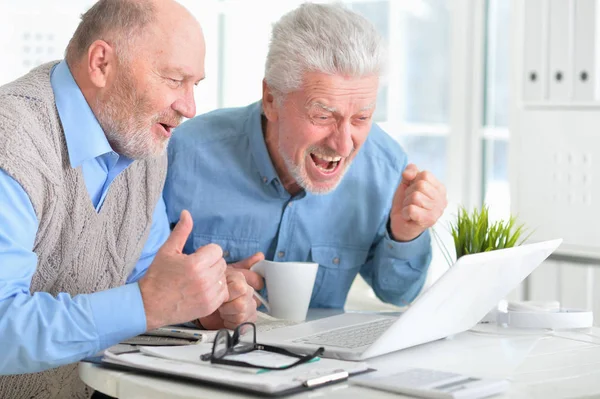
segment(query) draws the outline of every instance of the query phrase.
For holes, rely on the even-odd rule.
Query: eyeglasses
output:
[[[324,348],[320,346],[314,353],[307,355],[302,355],[291,352],[285,349],[269,345],[257,344],[256,339],[256,328],[255,323],[248,322],[240,324],[234,331],[232,336],[228,329],[222,329],[217,332],[213,345],[212,352],[201,355],[200,359],[204,361],[209,361],[214,364],[219,364],[236,366],[257,368],[269,370],[285,370],[310,361],[323,354]],[[248,353],[255,350],[258,350],[271,352],[297,358],[298,360],[291,364],[277,367],[257,365],[242,361],[226,359],[223,358],[228,355],[234,355]],[[253,342],[241,342],[240,338],[242,334],[242,330],[247,330],[250,329],[253,337]]]

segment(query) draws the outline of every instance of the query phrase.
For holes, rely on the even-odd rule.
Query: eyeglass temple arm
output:
[[[253,364],[246,362],[230,360],[222,359],[216,359],[212,358],[211,361],[213,363],[217,363],[227,365],[239,366],[257,368],[268,370],[285,370],[307,362],[316,357],[320,355],[324,352],[324,348],[320,346],[313,354],[302,356],[295,362],[286,366],[276,367],[262,366]],[[293,354],[297,357],[300,355]]]

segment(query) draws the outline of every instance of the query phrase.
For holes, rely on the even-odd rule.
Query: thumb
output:
[[[419,170],[416,165],[412,163],[407,165],[402,174],[402,179],[401,184],[405,184],[407,188],[408,187],[412,181],[416,178],[419,172]]]
[[[411,220],[405,218],[402,214],[402,210],[404,201],[406,196],[406,191],[411,184],[418,175],[419,171],[416,165],[412,164],[408,164],[402,174],[402,178],[400,183],[398,186],[393,199],[390,217],[395,216],[401,216],[405,220]]]
[[[163,246],[169,250],[178,253],[182,253],[185,244],[192,230],[193,225],[193,221],[191,215],[187,210],[183,210],[180,215],[180,219]]]
[[[256,263],[260,261],[265,259],[265,255],[261,252],[259,252],[247,258],[237,262],[230,264],[231,267],[238,269],[244,269],[248,270]]]
[[[393,200],[393,206],[401,206],[405,198],[405,194],[406,190],[417,176],[419,172],[418,168],[413,164],[408,164],[404,171],[402,173],[402,177],[401,181],[398,186],[395,194]]]

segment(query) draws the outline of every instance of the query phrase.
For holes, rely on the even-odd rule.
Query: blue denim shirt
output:
[[[408,160],[400,145],[375,125],[338,187],[327,195],[301,194],[293,197],[284,189],[277,175],[267,150],[261,126],[261,102],[242,108],[217,110],[194,118],[181,125],[174,134],[169,147],[169,168],[164,194],[169,221],[175,224],[182,209],[189,209],[194,221],[194,227],[185,247],[187,253],[209,243],[215,243],[223,247],[225,259],[229,262],[241,260],[259,251],[264,252],[266,259],[278,261],[315,261],[319,266],[310,307],[343,308],[351,284],[359,271],[382,301],[400,305],[407,304],[416,297],[423,285],[431,258],[430,232],[425,232],[411,242],[395,242],[388,236],[387,225],[393,196]]]

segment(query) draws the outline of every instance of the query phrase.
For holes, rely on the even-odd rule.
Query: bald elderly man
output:
[[[200,25],[186,10],[174,1],[100,0],[85,14],[67,48],[65,60],[40,66],[24,76],[0,88],[0,397],[4,399],[27,398],[87,398],[93,392],[78,379],[75,362],[121,341],[159,326],[201,319],[211,315],[212,324],[225,326],[256,318],[252,292],[241,273],[228,270],[220,247],[212,243],[186,255],[181,252],[193,225],[189,213],[183,210],[178,223],[171,234],[161,196],[167,165],[165,149],[173,130],[184,117],[195,116],[194,88],[204,77],[204,40]]]

